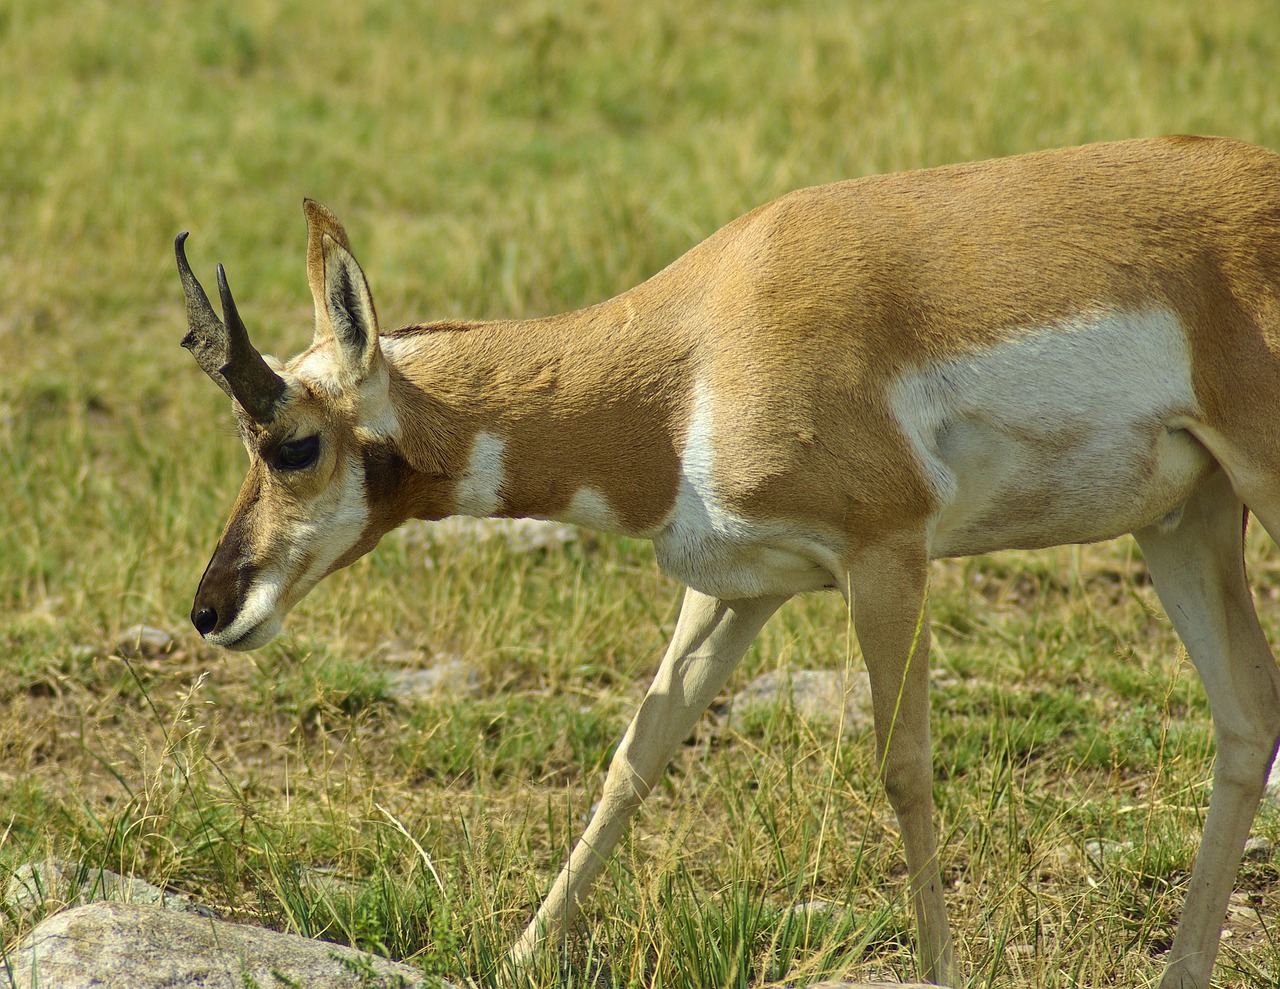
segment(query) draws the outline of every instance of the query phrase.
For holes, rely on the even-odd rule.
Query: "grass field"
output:
[[[671,630],[680,589],[657,573],[648,545],[607,538],[526,554],[492,543],[432,545],[398,535],[303,602],[279,642],[252,656],[203,647],[184,617],[245,465],[225,400],[177,345],[185,327],[171,241],[184,228],[201,275],[223,260],[258,345],[284,356],[310,340],[301,197],[321,199],[344,219],[388,326],[434,317],[532,315],[587,304],[629,287],[747,208],[795,187],[841,177],[1104,139],[1183,131],[1221,133],[1280,148],[1280,9],[1270,0],[1202,2],[745,2],[478,0],[421,5],[288,0],[111,3],[106,0],[10,0],[0,11],[0,874],[52,852],[189,892],[225,915],[410,959],[430,972],[491,982],[598,795],[603,768]],[[939,565],[933,590],[936,784],[953,927],[975,986],[1146,986],[1171,938],[1206,804],[1213,742],[1204,698],[1128,542]],[[900,841],[876,780],[870,734],[818,730],[784,708],[737,731],[706,720],[640,816],[568,948],[519,979],[526,986],[706,987],[803,983],[821,976],[914,976]],[[1280,985],[1280,874],[1271,860],[1246,863],[1217,975],[1222,987]],[[856,666],[839,598],[815,596],[790,602],[748,654],[734,686],[765,670]],[[480,671],[476,696],[408,707],[389,699],[387,656],[462,656]],[[1255,533],[1249,557],[1265,629],[1280,644],[1280,555]],[[121,657],[120,632],[141,622],[176,636],[164,655]],[[10,946],[40,917],[9,913],[0,932]],[[1280,813],[1268,810],[1254,833],[1280,841]],[[1094,838],[1116,843],[1099,863],[1085,848]],[[819,899],[833,909],[797,915],[790,906]]]

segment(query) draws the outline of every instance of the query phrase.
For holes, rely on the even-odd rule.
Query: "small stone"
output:
[[[532,519],[495,520],[508,523],[506,527],[505,537],[513,549],[527,551],[560,547],[580,540],[581,532],[576,527],[558,523]]]
[[[1245,894],[1235,893],[1231,897],[1227,910],[1226,924],[1233,932],[1244,933],[1258,929],[1261,925],[1261,919],[1257,910],[1249,904]]]
[[[1269,801],[1274,805],[1280,805],[1280,758],[1277,758],[1272,765],[1265,788],[1264,795],[1264,799]]]
[[[866,672],[861,670],[773,671],[758,676],[733,697],[727,721],[732,728],[740,729],[749,717],[775,709],[782,703],[789,703],[794,712],[807,722],[835,725],[843,719],[845,731],[870,723],[872,711],[869,678]]]
[[[1092,839],[1085,842],[1083,848],[1085,857],[1096,866],[1100,866],[1133,849],[1133,843],[1128,841],[1118,841],[1103,839]]]
[[[451,545],[468,542],[502,541],[519,551],[546,549],[580,541],[583,534],[577,527],[556,522],[523,518],[478,519],[462,516],[454,516],[430,523],[423,523],[406,528],[407,538],[422,545]]]
[[[100,655],[100,651],[91,645],[83,644],[78,644],[68,647],[67,654],[68,659],[75,665],[83,665],[91,661]]]
[[[120,656],[127,658],[151,658],[170,652],[176,640],[172,634],[164,630],[143,625],[136,625],[118,636],[114,645],[114,651]]]
[[[324,869],[307,867],[302,870],[298,876],[300,884],[323,896],[347,902],[356,900],[363,887],[357,882]]]
[[[1257,862],[1265,862],[1271,859],[1274,852],[1274,845],[1269,841],[1257,836],[1250,836],[1246,841],[1243,853],[1243,860]]]
[[[817,983],[808,983],[804,989],[938,989],[938,987],[919,983],[848,981],[824,981]]]
[[[392,699],[399,703],[412,705],[427,703],[448,697],[471,696],[477,692],[479,685],[479,672],[475,667],[461,659],[443,657],[427,669],[403,669],[390,672],[387,679],[387,692]]]
[[[840,910],[841,905],[833,901],[818,899],[797,904],[790,908],[789,913],[794,916],[803,917],[817,917],[832,914]]]

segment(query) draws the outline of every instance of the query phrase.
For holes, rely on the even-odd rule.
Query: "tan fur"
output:
[[[663,458],[655,487],[668,497],[641,509],[631,491],[640,448],[657,457],[663,439],[630,435],[642,427],[678,428],[694,367],[738,415],[720,444],[728,465],[721,490],[737,511],[752,518],[804,515],[844,528],[852,498],[871,533],[933,506],[886,404],[886,388],[904,369],[933,358],[978,349],[1026,329],[1083,313],[1166,303],[1191,323],[1198,396],[1214,429],[1252,430],[1237,395],[1273,388],[1280,338],[1269,275],[1280,263],[1269,227],[1280,170],[1271,153],[1226,141],[1174,138],[1089,147],[858,180],[796,192],[739,218],[641,286],[601,306],[541,321],[480,324],[425,337],[411,373],[441,390],[442,369],[456,358],[496,364],[453,398],[454,409],[500,404],[476,415],[516,414],[537,423],[517,460],[532,480],[513,495],[512,513],[554,515],[572,493],[556,495],[550,481],[565,464],[600,463],[565,483],[602,489],[638,532],[663,515],[674,489],[674,458]],[[573,417],[582,403],[591,409],[568,458],[537,410],[549,398]],[[608,393],[632,383],[649,401]]]
[[[1230,140],[1179,137],[1090,146],[845,182],[798,191],[740,217],[639,286],[593,308],[538,320],[414,325],[379,337],[371,295],[340,224],[327,209],[308,201],[308,278],[317,306],[314,344],[281,371],[289,391],[270,425],[244,428],[253,466],[196,599],[215,642],[256,647],[318,577],[356,559],[407,517],[438,519],[459,509],[460,486],[496,485],[494,515],[561,517],[581,498],[624,533],[654,538],[661,563],[690,585],[678,628],[651,690],[614,759],[598,813],[515,952],[523,958],[566,927],[629,816],[768,616],[793,592],[827,584],[848,595],[871,679],[885,786],[903,829],[926,978],[959,981],[945,919],[930,796],[925,588],[939,530],[964,551],[1138,534],[1160,593],[1209,689],[1219,737],[1219,770],[1200,857],[1163,986],[1207,987],[1229,889],[1280,731],[1280,680],[1244,585],[1238,522],[1247,505],[1280,538],[1280,157]],[[962,382],[999,380],[992,361],[1031,361],[1047,347],[1089,345],[1102,382],[1113,365],[1096,344],[1162,347],[1172,333],[1177,344],[1136,370],[1169,399],[1147,409],[1140,401],[1080,408],[1070,374],[1027,399],[1025,429],[1013,407],[965,405]],[[294,477],[272,465],[282,442],[318,433],[321,459]],[[986,492],[997,476],[1021,478],[1042,463],[1062,466],[1071,483]],[[234,624],[257,586],[261,631]],[[257,574],[287,575],[275,612]],[[1123,478],[1135,494],[1102,493],[1107,476]],[[1087,460],[1099,448],[1115,463]]]

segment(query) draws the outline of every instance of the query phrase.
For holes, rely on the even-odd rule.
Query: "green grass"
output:
[[[841,177],[1097,140],[1176,131],[1219,132],[1280,148],[1280,11],[1270,1],[1148,3],[748,2],[352,4],[291,0],[166,4],[14,0],[0,10],[0,681],[0,874],[48,852],[133,874],[194,894],[224,914],[417,961],[427,971],[489,982],[598,798],[602,771],[673,624],[678,588],[657,573],[647,545],[610,539],[522,556],[495,544],[429,546],[400,535],[311,595],[278,643],[248,658],[202,647],[184,616],[244,466],[224,400],[177,345],[184,326],[171,239],[186,228],[199,266],[223,261],[262,349],[287,355],[310,338],[301,197],[320,198],[344,218],[388,326],[428,317],[534,315],[589,303],[629,287],[747,208],[795,187]],[[934,589],[936,791],[957,949],[979,986],[1145,985],[1159,974],[1202,822],[1212,747],[1206,703],[1127,541],[1094,549],[1008,555],[939,566]],[[577,935],[517,984],[697,987],[795,983],[835,975],[914,975],[901,851],[864,729],[842,739],[783,710],[736,733],[707,720],[682,750],[604,878]],[[842,602],[817,595],[790,603],[765,631],[733,682],[779,666],[836,668],[851,660]],[[390,701],[383,655],[402,646],[463,657],[480,671],[478,695],[408,708]],[[1280,942],[1270,924],[1233,930],[1220,959],[1220,985],[1257,987],[1280,980]],[[1249,552],[1265,628],[1280,643],[1280,568],[1274,546],[1255,536]],[[1247,862],[1237,887],[1264,920],[1280,911],[1276,862]],[[120,631],[141,622],[175,632],[173,652],[125,661],[112,648]],[[1084,851],[1091,838],[1127,843],[1100,869]],[[11,946],[38,917],[7,916],[2,937]],[[1268,811],[1254,830],[1280,840],[1280,815]],[[790,907],[814,900],[833,907],[801,916]]]

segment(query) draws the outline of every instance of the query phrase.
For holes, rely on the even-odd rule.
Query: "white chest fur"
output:
[[[737,599],[770,594],[791,594],[832,585],[838,557],[832,541],[793,522],[747,520],[728,510],[717,496],[714,483],[715,441],[714,398],[701,383],[695,389],[682,461],[681,481],[673,509],[658,531],[651,535],[659,564],[668,575],[702,592],[723,599]]]

